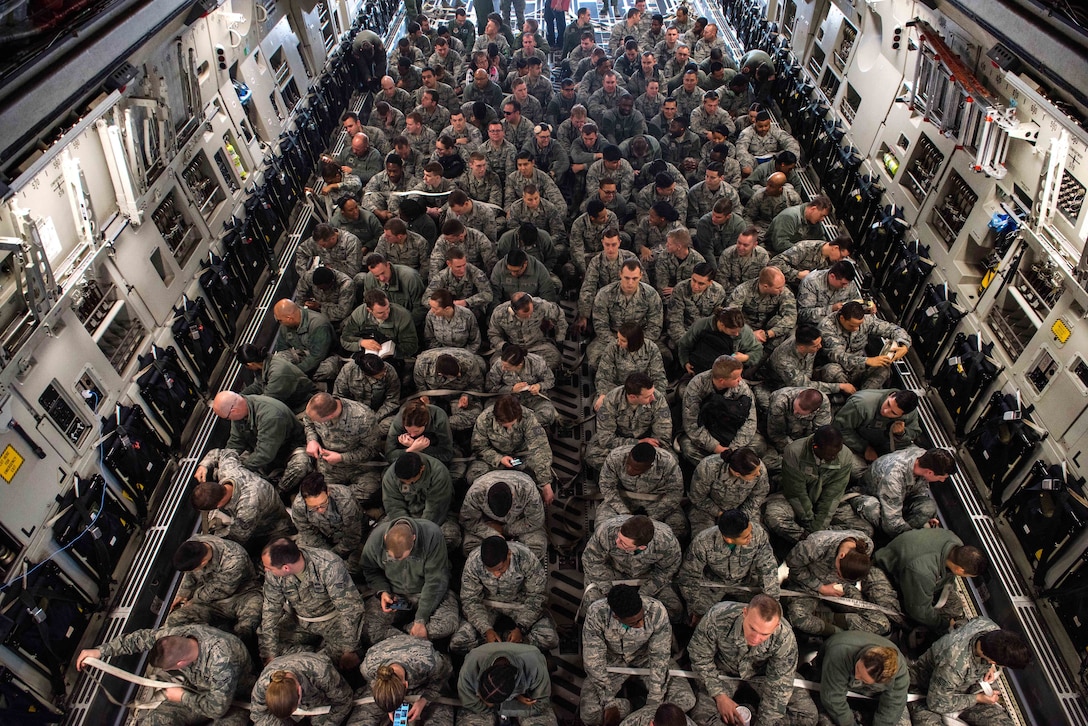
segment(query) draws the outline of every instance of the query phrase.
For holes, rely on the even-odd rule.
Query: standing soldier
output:
[[[451,639],[450,648],[452,652],[467,652],[483,642],[526,643],[547,651],[558,646],[559,640],[554,623],[545,606],[547,577],[542,560],[525,546],[515,542],[509,542],[496,534],[484,540],[479,548],[469,554],[462,576],[461,599],[465,620]]]
[[[166,621],[166,626],[177,626],[195,623],[209,623],[225,620],[231,623],[234,634],[242,638],[254,637],[260,623],[262,601],[261,584],[249,555],[241,545],[232,541],[209,535],[195,535],[180,546],[173,557],[174,567],[184,573]]]
[[[647,688],[646,707],[654,708],[664,702],[674,703],[687,712],[695,703],[694,695],[686,680],[669,675],[672,632],[668,614],[661,602],[651,597],[643,597],[637,588],[629,585],[616,585],[605,598],[592,604],[588,609],[582,633],[583,659],[586,677],[581,696],[579,714],[584,724],[614,723],[628,715],[632,709],[628,700],[615,697],[630,676],[610,671],[615,667],[648,669],[648,674],[640,678]]]
[[[76,661],[77,670],[84,670],[86,658],[103,659],[149,651],[148,664],[154,668],[179,675],[178,686],[163,689],[164,700],[152,709],[139,711],[134,723],[140,726],[179,726],[202,723],[210,719],[219,724],[234,726],[247,723],[244,713],[228,713],[235,698],[245,699],[251,679],[251,661],[245,645],[237,637],[207,625],[195,623],[181,626],[138,630],[121,636],[102,644],[98,648],[81,651]]]
[[[251,718],[254,726],[279,726],[289,721],[296,710],[313,711],[327,707],[327,712],[309,717],[312,726],[340,726],[352,710],[352,690],[326,654],[302,652],[283,655],[269,661],[257,679],[251,694]]]
[[[384,726],[392,721],[392,714],[404,703],[411,703],[407,718],[409,722],[422,722],[436,726],[453,726],[453,708],[447,705],[435,703],[446,686],[452,673],[452,666],[448,656],[436,651],[432,643],[403,634],[399,634],[386,639],[368,649],[359,669],[367,683],[365,694],[373,698],[373,703],[357,706],[348,722],[348,726]]]
[[[545,531],[545,514],[540,494],[532,477],[522,472],[509,470],[489,472],[475,479],[466,494],[460,513],[460,521],[464,530],[463,548],[466,555],[470,555],[484,539],[496,535],[524,545],[543,561],[547,553],[547,537]]]
[[[777,599],[779,595],[778,568],[765,529],[757,522],[751,521],[743,511],[732,509],[722,513],[717,520],[717,526],[703,530],[694,538],[681,567],[678,580],[681,591],[687,604],[692,624],[697,624],[712,605],[723,600],[747,602],[753,593],[761,592]]]
[[[298,546],[293,540],[282,538],[272,542],[263,549],[261,558],[265,573],[262,623],[259,635],[260,656],[267,662],[287,649],[287,642],[281,629],[300,631],[321,637],[324,652],[344,668],[351,668],[358,664],[357,650],[363,629],[364,603],[351,579],[346,564],[332,553],[322,549]],[[289,607],[297,623],[284,622]]]
[[[748,605],[725,601],[712,606],[697,626],[688,647],[692,667],[702,684],[692,716],[697,723],[709,723],[712,719],[735,724],[740,722],[736,701],[732,698],[741,682],[745,682],[757,692],[760,702],[756,724],[788,723],[797,726],[816,726],[818,719],[817,708],[805,689],[793,686],[798,658],[796,639],[790,625],[781,618],[781,608],[775,599],[766,594],[756,594]]]

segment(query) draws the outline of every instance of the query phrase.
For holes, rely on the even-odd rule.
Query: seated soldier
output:
[[[670,526],[678,538],[686,539],[690,532],[687,520],[681,508],[684,487],[682,473],[675,456],[667,448],[659,448],[648,442],[640,442],[633,445],[621,446],[612,450],[605,459],[598,482],[603,500],[597,509],[597,518],[603,519],[622,514],[645,514]]]
[[[817,356],[823,345],[822,337],[819,329],[809,323],[801,323],[770,355],[761,372],[764,380],[757,386],[753,386],[761,411],[768,408],[770,398],[773,392],[785,387],[804,388],[814,388],[828,395],[839,393],[850,395],[857,391],[851,383],[830,383],[813,381],[814,364]]]
[[[340,361],[333,351],[335,336],[332,324],[324,314],[299,305],[287,298],[277,302],[273,309],[275,318],[280,327],[276,342],[276,353],[285,357],[307,374],[320,381],[331,380],[339,370]]]
[[[917,409],[919,400],[917,394],[909,390],[883,389],[859,391],[852,395],[835,416],[834,423],[841,432],[845,446],[851,452],[852,466],[851,477],[856,480],[861,478],[869,466],[880,456],[905,447],[921,440],[921,430]]]
[[[456,595],[448,588],[450,572],[446,545],[441,528],[428,520],[402,518],[387,520],[377,525],[367,539],[360,562],[365,580],[379,595],[367,603],[367,631],[372,644],[399,634],[402,621],[404,631],[415,638],[436,640],[453,634],[461,622]]]
[[[681,452],[689,462],[696,464],[709,454],[719,454],[729,449],[752,447],[758,454],[763,448],[762,439],[756,431],[756,409],[751,388],[741,378],[743,363],[734,357],[723,354],[715,360],[710,370],[697,374],[684,391],[682,410],[683,432],[680,437]]]
[[[446,289],[451,293],[455,305],[468,308],[481,321],[493,300],[493,293],[487,275],[478,267],[468,262],[464,252],[460,247],[453,246],[448,248],[445,255],[445,267],[431,275],[425,295],[429,298],[436,289]]]
[[[335,328],[348,316],[355,306],[355,287],[354,280],[346,275],[330,267],[321,266],[305,272],[301,275],[293,300],[296,304],[309,310],[323,314]]]
[[[845,303],[861,298],[861,292],[856,282],[857,270],[852,261],[842,260],[825,270],[817,270],[808,275],[800,283],[797,295],[798,317],[801,322],[817,325],[831,314],[840,310]]]
[[[274,487],[266,480],[242,466],[236,452],[228,449],[211,449],[197,466],[205,471],[190,495],[191,502],[198,511],[209,513],[207,530],[209,534],[246,545],[253,541],[258,547],[269,538],[284,536],[292,531],[290,519]]]
[[[302,412],[316,389],[312,380],[300,369],[283,356],[269,354],[267,349],[253,344],[242,344],[236,351],[238,360],[246,370],[255,374],[254,380],[241,391],[242,395],[264,395],[283,402],[295,413]]]
[[[410,722],[418,721],[441,726],[451,726],[454,722],[454,710],[452,706],[436,702],[440,693],[448,686],[452,668],[448,656],[437,651],[431,642],[401,634],[392,636],[369,648],[359,669],[367,684],[364,694],[372,697],[373,702],[355,706],[347,726],[382,726],[390,721],[390,716],[403,704],[411,703],[407,716]]]
[[[490,279],[496,299],[510,299],[513,294],[520,292],[555,303],[559,300],[559,291],[544,264],[534,257],[529,256],[525,250],[516,246],[504,257],[497,262],[491,274]]]
[[[726,293],[720,284],[714,281],[715,273],[713,266],[706,262],[693,266],[689,277],[680,281],[673,290],[666,308],[666,321],[668,337],[673,346],[677,346],[687,332],[697,320],[713,315],[716,309],[723,305]]]
[[[1022,670],[1032,662],[1032,654],[1028,645],[1020,635],[1001,628],[989,618],[977,617],[935,642],[910,668],[910,685],[916,689],[925,689],[925,698],[908,705],[912,723],[921,726],[939,726],[947,722],[946,717],[954,714],[956,719],[971,726],[1010,726],[1013,722],[1008,712],[1000,704],[1004,693],[991,687],[992,693],[976,689],[979,683],[995,683],[999,666]]]
[[[472,434],[472,450],[478,460],[471,464],[466,473],[466,480],[471,484],[479,477],[493,470],[513,470],[524,471],[535,480],[545,505],[550,505],[554,498],[552,486],[552,456],[547,435],[532,411],[523,409],[517,398],[511,395],[504,395],[497,398],[494,406],[485,409],[477,421]]]
[[[317,470],[328,483],[349,486],[357,503],[368,502],[377,492],[378,482],[366,465],[375,453],[373,432],[378,420],[367,404],[319,391],[311,399],[302,420],[307,442],[306,453],[315,460]]]
[[[648,375],[641,372],[635,372],[628,375],[623,384],[602,395],[603,401],[597,411],[597,418],[594,436],[586,447],[584,462],[595,469],[601,469],[608,454],[619,447],[647,443],[655,447],[670,447],[672,439],[672,419],[665,396],[655,389]]]
[[[689,518],[693,534],[697,535],[705,529],[715,526],[723,511],[735,509],[742,511],[750,520],[758,521],[770,487],[767,468],[751,448],[740,448],[706,456],[696,467],[691,481]]]
[[[781,272],[773,267],[765,267],[760,273],[757,279],[741,283],[733,290],[727,302],[730,307],[737,307],[741,309],[756,338],[769,350],[774,348],[781,340],[793,332],[797,322],[796,300],[792,292],[785,287],[785,279]]]
[[[641,324],[631,322],[622,324],[616,334],[615,343],[606,348],[599,362],[595,373],[594,386],[597,396],[594,405],[595,410],[599,410],[604,401],[606,395],[616,387],[624,384],[630,374],[637,373],[648,375],[658,395],[664,396],[667,391],[667,381],[660,349],[655,345],[647,345]]]
[[[694,537],[679,572],[678,583],[687,605],[691,624],[696,626],[712,605],[724,600],[742,602],[750,600],[753,593],[761,592],[775,598],[779,597],[778,567],[765,530],[758,522],[752,520],[740,509],[725,510],[718,518],[716,525],[703,530]]]
[[[271,659],[257,678],[249,698],[251,705],[250,717],[254,726],[278,726],[288,720],[296,710],[311,710],[326,709],[319,718],[322,724],[340,724],[352,711],[352,690],[330,658],[324,653],[295,652]]]
[[[415,325],[410,312],[401,306],[391,302],[386,293],[379,289],[371,289],[364,294],[363,301],[344,322],[340,338],[342,347],[349,352],[365,350],[391,360],[395,367],[413,359],[420,347]],[[392,345],[392,351],[388,351],[388,344]]]
[[[584,724],[617,723],[632,710],[628,700],[615,698],[624,684],[632,676],[609,671],[612,667],[648,669],[648,674],[639,677],[647,689],[646,706],[654,708],[664,702],[675,703],[685,710],[693,707],[695,699],[687,680],[670,675],[672,630],[665,607],[656,599],[642,595],[637,588],[627,585],[617,585],[605,597],[589,606],[582,632],[583,661],[586,677],[580,701],[579,716]]]
[[[279,538],[265,546],[260,558],[265,572],[262,623],[258,634],[260,656],[266,661],[293,649],[296,637],[315,636],[321,639],[323,650],[328,657],[345,668],[355,667],[359,661],[356,652],[362,636],[364,609],[362,597],[350,577],[347,565],[335,555],[323,549],[300,546],[290,539]]]
[[[596,337],[587,348],[587,357],[594,368],[614,334],[623,323],[634,322],[641,324],[647,339],[655,342],[660,339],[663,323],[663,310],[660,296],[654,288],[642,281],[642,267],[637,261],[630,259],[622,263],[619,281],[603,286],[595,296],[593,306],[593,325]]]
[[[768,529],[791,543],[799,542],[812,533],[826,529],[840,504],[850,477],[850,453],[843,445],[843,436],[834,425],[818,428],[813,435],[790,444],[783,453],[781,478],[782,492],[769,498],[765,504],[764,521]]]
[[[831,601],[827,598],[839,598],[866,603],[872,582],[869,577],[871,566],[872,540],[862,532],[849,530],[824,530],[811,534],[792,548],[786,559],[789,571],[786,587],[811,596],[790,598],[785,609],[795,630],[811,635],[826,636],[847,630],[881,634],[890,632],[891,625],[887,614],[874,607],[853,607],[843,600]]]
[[[468,307],[456,305],[452,293],[448,290],[441,288],[433,290],[428,297],[429,310],[425,316],[423,337],[427,348],[461,348],[473,353],[478,353],[481,345],[481,334],[476,317]]]
[[[707,371],[720,356],[731,356],[749,370],[757,368],[763,357],[764,347],[756,338],[752,330],[745,321],[742,310],[734,307],[717,307],[709,316],[695,320],[678,342],[677,348],[680,364],[688,374],[694,375]]]
[[[262,580],[258,576],[248,553],[239,543],[211,535],[198,534],[183,542],[173,556],[172,563],[177,570],[184,573],[165,622],[166,626],[176,626],[196,623],[230,627],[232,632],[240,638],[253,638],[260,624],[263,597],[261,591]]]
[[[458,547],[461,541],[460,529],[456,521],[456,515],[451,508],[453,486],[448,469],[439,460],[422,453],[406,452],[385,470],[382,481],[382,502],[388,518],[393,519],[410,518],[429,521],[440,526],[448,547]]]
[[[620,280],[621,273],[628,261],[638,261],[632,252],[620,248],[621,242],[621,233],[616,225],[610,225],[602,231],[599,240],[600,251],[593,255],[588,261],[579,291],[578,306],[578,314],[573,327],[580,333],[584,333],[588,328],[597,294],[605,287]],[[640,325],[639,321],[630,321]]]
[[[547,539],[544,528],[544,513],[543,504],[535,483],[529,475],[518,471],[493,471],[478,477],[468,489],[459,516],[464,532],[463,548],[466,555],[471,553],[483,539],[496,534],[525,545],[543,561],[547,553]]]
[[[426,401],[440,408],[447,414],[450,428],[455,441],[463,445],[467,440],[482,409],[481,399],[466,392],[483,390],[484,380],[483,362],[480,357],[460,348],[437,348],[421,352],[417,357],[413,377],[419,389],[432,392],[425,396]],[[447,394],[435,394],[439,390],[454,391]]]
[[[544,426],[549,426],[557,422],[558,413],[554,405],[548,397],[548,393],[554,386],[555,380],[554,373],[541,356],[527,352],[524,348],[511,343],[504,346],[498,359],[494,361],[487,375],[485,386],[487,392],[492,393],[516,395],[523,407],[534,411],[539,422]]]
[[[330,551],[346,561],[351,571],[357,569],[363,538],[363,532],[366,525],[350,488],[336,484],[327,484],[323,475],[318,472],[311,472],[301,481],[299,494],[293,502],[291,512],[293,521],[298,531],[297,541],[301,546],[320,548]]]
[[[547,575],[542,560],[527,547],[517,542],[507,542],[501,535],[493,535],[484,539],[479,547],[469,554],[462,576],[460,596],[465,619],[450,640],[451,652],[464,653],[484,642],[524,642],[546,651],[558,646],[559,640],[555,624],[546,609]]]
[[[374,412],[376,422],[372,430],[373,440],[381,440],[385,438],[393,418],[399,410],[401,401],[400,380],[396,371],[392,366],[373,353],[361,350],[354,353],[345,364],[338,375],[333,387],[333,395],[362,403]]]
[[[861,632],[841,632],[830,637],[821,649],[820,705],[823,712],[829,715],[833,726],[853,726],[858,723],[864,723],[870,709],[854,710],[854,701],[848,701],[848,695],[856,693],[875,703],[875,710],[872,714],[873,723],[891,726],[910,726],[911,720],[906,707],[910,680],[907,659],[892,642],[880,636]]]
[[[503,302],[496,307],[490,318],[488,336],[492,349],[498,354],[507,343],[515,343],[530,352],[541,356],[552,370],[557,370],[561,364],[561,354],[555,342],[565,339],[567,328],[566,318],[558,305],[522,292],[511,295],[509,302]]]
[[[834,264],[849,258],[854,245],[850,237],[844,234],[830,241],[819,239],[801,241],[784,252],[774,256],[768,264],[775,266],[783,272],[789,285],[795,286],[802,282],[812,271],[828,269]]]
[[[718,256],[717,261],[719,280],[730,295],[740,284],[758,278],[762,270],[770,265],[770,256],[766,249],[758,244],[759,229],[753,226],[748,226],[745,220],[737,214],[733,214],[729,221],[736,220],[740,229],[733,234],[733,238]],[[719,201],[715,207],[728,204],[728,201]],[[718,236],[715,230],[715,244]]]
[[[820,324],[826,348],[827,363],[822,365],[817,374],[820,380],[839,383],[850,382],[860,389],[881,388],[887,383],[894,363],[904,357],[909,351],[911,339],[908,333],[901,327],[878,317],[862,303],[855,300],[845,303],[838,311],[827,316]],[[892,347],[882,355],[867,355],[867,349],[870,344],[870,336],[878,336],[892,342]]]
[[[539,649],[529,644],[495,642],[479,646],[470,651],[458,675],[457,691],[462,707],[459,717],[459,726],[489,726],[495,723],[496,712],[500,717],[516,718],[521,726],[557,726],[557,721],[550,698],[551,686],[547,661]]]
[[[880,456],[866,472],[862,480],[862,493],[849,501],[854,516],[844,520],[849,524],[861,524],[863,531],[874,532],[878,529],[890,538],[913,529],[940,527],[936,504],[930,492],[931,485],[946,481],[957,469],[956,460],[949,451],[937,448],[926,450],[910,445],[907,449]]]
[[[408,401],[402,408],[400,416],[395,418],[391,425],[386,440],[385,455],[386,461],[393,462],[406,453],[423,453],[437,460],[447,467],[454,466],[453,459],[456,453],[448,418],[442,409],[421,399],[417,398]]]
[[[585,594],[582,601],[589,601],[607,595],[619,580],[638,580],[639,591],[662,602],[672,620],[679,622],[683,613],[683,606],[673,583],[682,561],[681,546],[676,536],[668,526],[645,515],[622,515],[606,519],[600,519],[582,554],[582,564],[585,575]]]

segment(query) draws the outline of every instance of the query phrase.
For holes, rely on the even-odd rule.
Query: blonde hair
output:
[[[407,694],[407,686],[404,679],[397,673],[392,664],[386,664],[379,667],[371,684],[372,694],[376,705],[385,712],[392,712],[404,702]]]
[[[885,683],[891,681],[899,670],[899,653],[893,648],[882,646],[867,649],[862,655],[861,659],[867,673],[878,683]]]
[[[269,712],[276,717],[283,718],[290,716],[298,707],[300,700],[298,682],[294,674],[289,671],[279,670],[272,673],[265,695],[266,706]]]

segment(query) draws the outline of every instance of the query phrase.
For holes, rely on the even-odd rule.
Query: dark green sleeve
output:
[[[852,649],[832,646],[824,654],[820,685],[820,697],[821,705],[837,726],[855,726],[854,714],[847,701],[847,695],[855,664]]]

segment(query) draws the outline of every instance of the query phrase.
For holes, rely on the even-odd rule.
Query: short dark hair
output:
[[[985,554],[979,548],[968,545],[957,545],[949,553],[948,558],[951,562],[964,570],[965,574],[969,577],[984,575],[988,568],[988,560]]]
[[[822,448],[828,448],[841,447],[843,444],[843,438],[841,432],[833,425],[829,424],[820,427],[815,431],[812,437],[813,445]]]
[[[505,539],[501,536],[496,535],[485,538],[481,543],[480,549],[481,561],[484,566],[489,568],[497,566],[505,560],[509,553],[509,547]]]
[[[637,587],[629,585],[617,585],[610,590],[607,596],[607,600],[610,610],[619,618],[626,618],[634,616],[643,610],[643,602]]]
[[[719,531],[724,537],[733,538],[742,534],[748,527],[750,523],[749,517],[743,510],[737,509],[729,509],[723,511],[717,519],[716,524]]]
[[[905,389],[894,392],[891,396],[895,401],[897,406],[902,410],[904,414],[910,413],[917,409],[919,402],[919,396],[913,391],[908,389]]]
[[[399,457],[393,464],[394,473],[397,478],[403,481],[417,476],[422,472],[424,465],[423,459],[418,453],[412,452],[406,452]]]
[[[951,475],[957,471],[957,464],[955,458],[949,451],[943,449],[935,448],[927,451],[919,457],[918,462],[924,468],[929,469],[939,476]]]
[[[190,539],[182,543],[176,551],[172,559],[172,563],[175,569],[184,572],[188,572],[196,569],[210,552],[211,548],[209,544],[194,539]]]
[[[822,334],[817,326],[810,324],[800,324],[795,331],[795,343],[802,345],[812,345],[817,340],[821,338]]]
[[[1008,630],[998,629],[983,633],[978,640],[980,650],[984,656],[994,661],[997,665],[1019,670],[1025,668],[1031,663],[1033,656],[1029,646],[1021,636]]]
[[[628,375],[623,384],[624,391],[626,395],[637,395],[647,389],[655,387],[649,376],[645,372],[637,371]]]
[[[623,522],[618,530],[620,534],[630,539],[638,546],[645,546],[653,539],[655,532],[655,528],[654,521],[649,517],[645,515],[633,515]]]
[[[297,562],[300,557],[302,557],[302,553],[295,541],[285,537],[275,539],[264,547],[263,552],[268,554],[270,563],[274,567],[280,567]]]
[[[318,471],[311,471],[304,476],[300,483],[299,495],[304,498],[312,498],[328,491],[327,483],[323,474]]]

